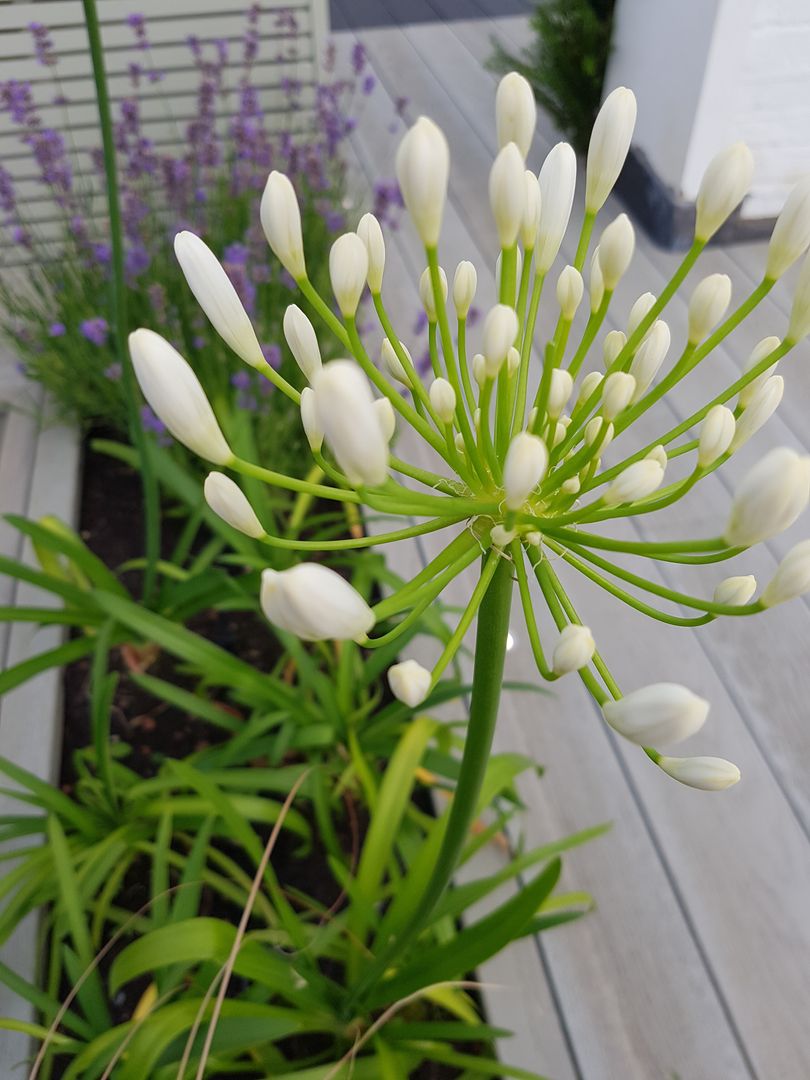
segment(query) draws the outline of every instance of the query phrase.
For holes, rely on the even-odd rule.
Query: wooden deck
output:
[[[546,774],[523,783],[525,839],[536,843],[606,820],[614,823],[609,834],[566,858],[565,885],[593,893],[598,908],[582,921],[515,946],[483,974],[505,988],[487,994],[490,1016],[519,1032],[503,1046],[504,1058],[559,1080],[739,1080],[806,1080],[810,1073],[810,843],[810,606],[801,600],[754,619],[720,621],[699,631],[671,629],[645,619],[567,573],[564,578],[621,685],[627,689],[658,679],[682,681],[713,702],[709,722],[683,752],[725,755],[741,765],[743,781],[727,793],[712,795],[682,788],[655,769],[638,749],[612,736],[574,675],[559,682],[549,696],[505,695],[496,748],[526,751],[546,766]],[[360,113],[355,145],[359,181],[390,175],[396,140],[390,131],[392,100],[407,96],[409,120],[424,112],[440,123],[452,146],[451,184],[440,257],[450,276],[458,258],[471,258],[480,271],[478,304],[484,311],[494,298],[492,267],[497,242],[487,203],[487,176],[496,146],[493,111],[495,77],[483,68],[493,34],[516,48],[526,40],[527,20],[521,16],[499,17],[497,0],[412,0],[404,23],[391,0],[332,0],[343,27],[358,26],[383,92],[372,97]],[[723,524],[735,482],[770,445],[810,446],[810,348],[806,343],[781,366],[788,387],[779,412],[749,445],[678,507],[676,516],[651,515],[634,535],[716,535]],[[645,442],[732,380],[757,339],[784,329],[792,279],[782,283],[740,331],[640,425]],[[396,325],[409,346],[418,306],[416,282],[425,263],[408,222],[389,238],[384,295]],[[708,595],[716,581],[732,572],[754,572],[764,584],[784,551],[807,533],[807,516],[787,534],[729,565],[684,570],[668,565],[662,573],[671,586],[688,581]],[[643,291],[659,292],[678,260],[638,236],[637,255],[612,304],[608,328],[622,326],[632,301]],[[764,262],[764,244],[712,250],[702,260],[703,273],[728,272],[738,298],[750,290]],[[519,612],[515,611],[508,676],[536,678]],[[405,572],[414,572],[442,542],[428,539],[387,552]],[[558,136],[542,115],[529,164],[536,169]],[[680,297],[666,311],[676,342],[683,339],[686,305]],[[581,199],[562,256],[571,261],[581,212]],[[467,597],[470,582],[456,582],[455,601]],[[600,220],[608,222],[620,207],[611,201]],[[355,31],[346,28],[337,35],[344,48]],[[547,296],[544,326],[555,315]],[[420,453],[403,440],[402,454]],[[431,12],[455,21],[429,21]]]

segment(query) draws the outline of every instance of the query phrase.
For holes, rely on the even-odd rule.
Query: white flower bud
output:
[[[640,745],[652,746],[679,742],[694,734],[704,725],[709,709],[709,703],[681,685],[672,683],[658,683],[636,690],[617,701],[606,702],[603,706],[603,713],[608,724],[623,736]]]
[[[500,251],[496,258],[495,277],[496,295],[500,295],[501,283],[502,261],[502,255]],[[517,281],[519,281],[521,276],[523,259],[521,250],[518,246],[516,250],[515,275]]]
[[[585,205],[588,212],[595,213],[603,206],[621,171],[628,153],[636,121],[637,106],[634,94],[628,88],[618,87],[606,98],[595,121],[590,140],[587,158]]]
[[[590,629],[586,626],[572,623],[564,627],[560,634],[552,655],[552,668],[556,675],[561,676],[580,669],[589,664],[595,651],[595,642]]]
[[[541,212],[535,252],[536,272],[541,275],[547,273],[557,256],[569,222],[573,201],[576,182],[576,156],[572,147],[567,143],[562,142],[555,145],[546,157],[538,177],[541,194]]]
[[[487,365],[486,360],[483,354],[478,353],[473,356],[472,367],[473,378],[479,387],[483,387],[485,382],[488,377]]]
[[[784,381],[780,375],[774,375],[769,378],[759,392],[750,402],[737,420],[735,432],[730,448],[731,452],[735,452],[749,440],[767,421],[775,411],[781,401],[784,390]]]
[[[369,262],[367,249],[365,244],[356,233],[346,233],[339,237],[332,245],[329,256],[329,271],[332,289],[342,314],[346,317],[354,317],[367,279]]]
[[[429,396],[431,404],[441,422],[447,424],[452,423],[455,415],[456,401],[456,395],[453,387],[448,380],[440,377],[435,379],[429,388]]]
[[[573,380],[569,370],[556,368],[551,371],[547,408],[548,416],[552,419],[557,419],[564,409],[570,398],[573,390]]]
[[[285,339],[296,362],[307,380],[311,382],[315,374],[323,366],[316,333],[310,320],[297,305],[292,304],[287,307],[283,319],[283,330]]]
[[[768,250],[765,277],[776,280],[810,247],[810,176],[804,176],[794,187],[789,194],[783,208],[777,218],[771,237]]]
[[[369,382],[360,367],[353,360],[341,359],[325,364],[315,378],[313,384],[318,422],[339,465],[352,484],[374,486],[385,482],[388,469],[388,447],[382,433]]]
[[[174,250],[184,276],[194,296],[218,334],[235,353],[247,364],[258,369],[266,368],[266,362],[249,317],[235,289],[223,267],[202,239],[187,230],[175,235]]]
[[[387,397],[383,397],[374,400],[374,407],[377,413],[381,431],[386,442],[389,444],[396,430],[396,415],[391,401]]]
[[[650,292],[645,292],[639,296],[632,306],[628,318],[626,333],[628,338],[632,336],[640,325],[643,320],[657,301],[657,297]]]
[[[707,413],[700,430],[698,450],[698,465],[702,468],[707,468],[728,451],[735,433],[736,421],[733,412],[724,405],[716,405]]]
[[[432,677],[431,672],[414,660],[410,659],[395,664],[388,669],[387,676],[389,686],[395,698],[411,708],[415,708],[423,702],[429,693]]]
[[[564,440],[567,430],[567,425],[562,422],[560,419],[556,424],[552,441],[552,448],[556,447]]]
[[[695,239],[705,242],[716,232],[747,194],[750,187],[754,169],[753,155],[745,143],[737,142],[717,154],[709,164],[703,176],[696,200],[696,214]]]
[[[616,371],[607,375],[604,382],[600,412],[609,421],[614,419],[628,406],[634,395],[636,387],[636,380],[632,374]]]
[[[508,350],[506,363],[508,376],[510,379],[516,375],[520,366],[520,352],[513,346]]]
[[[588,423],[585,428],[584,435],[585,444],[589,446],[594,444],[601,435],[603,427],[606,422],[602,416],[594,416]],[[602,450],[606,449],[612,440],[614,433],[614,425],[608,422],[606,434],[600,442]]]
[[[514,71],[503,76],[498,85],[495,102],[498,145],[502,148],[511,142],[516,144],[524,160],[529,152],[536,124],[536,108],[533,90],[525,77]]]
[[[608,333],[605,338],[603,344],[603,361],[606,371],[610,368],[618,357],[626,343],[627,339],[624,333],[619,330],[613,330]]]
[[[545,475],[548,465],[548,451],[542,439],[523,430],[510,441],[505,460],[503,472],[503,482],[506,506],[512,511],[520,508]]]
[[[539,547],[542,545],[542,534],[538,531],[531,531],[525,534],[525,542],[532,546]]]
[[[708,756],[700,756],[688,758],[677,758],[661,755],[657,761],[658,766],[672,778],[683,784],[700,790],[713,791],[723,790],[736,784],[740,778],[740,771],[738,767],[725,759]]]
[[[810,498],[810,456],[801,455],[786,446],[770,450],[747,474],[735,493],[724,537],[731,547],[747,547],[783,532],[795,521],[805,508]]]
[[[578,476],[567,478],[562,484],[560,490],[567,495],[575,495],[579,493],[581,486],[581,482]]]
[[[483,330],[483,353],[486,359],[487,374],[491,378],[495,376],[506,359],[509,349],[514,343],[517,336],[519,327],[517,315],[513,308],[502,304],[497,304],[490,311],[485,320]]]
[[[473,264],[468,261],[462,261],[457,266],[453,282],[453,303],[459,320],[466,319],[476,293],[477,283],[477,273]]]
[[[746,407],[757,394],[767,381],[769,377],[775,373],[777,361],[755,378],[739,392],[737,404],[741,407]],[[746,373],[756,366],[776,349],[780,344],[780,339],[776,336],[770,336],[760,341],[754,348],[747,361],[744,369]]]
[[[393,346],[387,337],[382,339],[380,354],[381,363],[391,378],[409,387],[411,385],[409,377]],[[410,361],[410,351],[400,342],[401,348]]]
[[[768,608],[796,598],[810,591],[810,540],[805,540],[795,545],[782,559],[774,576],[764,589],[761,598],[761,603]]]
[[[142,328],[131,333],[128,340],[130,354],[138,383],[149,405],[175,439],[205,460],[221,465],[230,463],[234,456],[225,439],[199,380],[186,360],[161,336],[148,329]]]
[[[377,294],[381,292],[386,255],[384,238],[380,223],[372,213],[366,213],[360,220],[356,231],[366,248],[368,259],[368,270],[367,277],[369,288],[372,294]]]
[[[652,383],[662,364],[670,347],[671,335],[667,323],[659,319],[654,324],[645,340],[641,344],[632,361],[629,372],[636,380],[636,385],[633,397],[630,401],[635,402],[643,395]]]
[[[691,345],[696,345],[706,338],[723,317],[730,303],[732,290],[731,280],[727,275],[718,273],[707,276],[696,287],[690,299],[688,307],[688,340]]]
[[[668,462],[668,456],[663,445],[659,444],[652,449],[646,456],[647,459],[653,460],[658,462],[662,469],[666,469]]]
[[[466,445],[463,434],[461,432],[457,432],[454,438],[454,443],[457,449],[460,453],[465,454],[466,452]]]
[[[598,246],[600,267],[605,289],[613,292],[626,271],[632,258],[635,244],[635,233],[627,214],[621,213],[603,230]]]
[[[752,575],[738,575],[726,578],[717,585],[713,594],[714,603],[732,606],[741,606],[747,604],[753,596],[757,587],[756,578]]]
[[[375,623],[374,613],[359,593],[336,572],[318,563],[302,562],[280,572],[268,568],[263,571],[261,577],[260,603],[265,616],[271,623],[303,640],[314,641],[329,639],[363,641]]]
[[[429,267],[422,272],[419,284],[419,295],[429,321],[433,323],[437,322],[437,310]],[[439,267],[439,279],[443,300],[447,301],[448,291],[448,283],[444,269]]]
[[[513,142],[509,142],[499,152],[491,168],[489,179],[489,195],[491,208],[498,233],[501,249],[511,248],[516,242],[523,218],[526,198],[525,167],[523,158],[517,145]]]
[[[204,497],[210,508],[224,521],[238,531],[252,538],[258,538],[264,535],[265,531],[241,488],[230,478],[219,472],[211,472],[206,478],[204,484]]]
[[[602,497],[606,506],[615,506],[638,501],[649,496],[659,488],[664,478],[664,469],[658,460],[651,458],[644,458],[630,465],[609,484]]]
[[[435,247],[438,241],[446,198],[449,174],[449,149],[445,136],[435,123],[423,115],[408,131],[401,142],[396,155],[396,173],[403,200],[425,247]]]
[[[318,418],[315,394],[311,387],[306,387],[301,391],[300,409],[302,424],[309,446],[313,453],[320,452],[323,442],[324,434]]]
[[[794,295],[786,337],[789,342],[796,343],[802,340],[810,334],[810,255],[805,260],[799,275]]]
[[[476,408],[473,413],[473,422],[476,429],[480,426],[481,414],[480,408]]]
[[[572,321],[582,300],[584,292],[584,281],[579,271],[568,264],[561,272],[557,282],[556,293],[557,299],[563,319],[569,322]]]
[[[601,268],[599,256],[599,250],[598,245],[593,254],[590,266],[589,288],[590,308],[592,314],[596,314],[600,307],[604,298],[605,290],[604,280]]]
[[[583,379],[576,399],[575,408],[582,406],[591,396],[604,379],[604,374],[594,371],[587,374]]]
[[[306,277],[306,269],[302,235],[300,210],[293,185],[286,175],[277,171],[271,171],[265,187],[260,206],[260,220],[268,243],[275,255],[296,281]]]
[[[526,252],[531,252],[535,246],[541,217],[542,201],[540,186],[538,178],[531,170],[526,170],[524,175],[526,188],[523,214],[520,232],[520,239]]]
[[[495,548],[502,549],[506,548],[515,538],[517,534],[515,529],[507,529],[501,524],[496,524],[490,531],[490,538],[492,543]]]

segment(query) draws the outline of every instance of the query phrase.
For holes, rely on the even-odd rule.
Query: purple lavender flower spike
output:
[[[116,382],[120,381],[122,374],[122,366],[120,362],[114,362],[107,367],[104,371],[105,377],[111,381]]]
[[[109,332],[109,328],[106,320],[102,317],[94,317],[94,318],[83,320],[79,326],[79,330],[83,337],[93,344],[100,347],[106,344]]]
[[[31,22],[28,26],[34,41],[35,56],[38,64],[47,67],[54,67],[57,63],[57,59],[48,29],[41,22]]]
[[[48,331],[49,337],[55,338],[63,336],[66,332],[66,327],[64,323],[60,322],[54,322],[49,326]]]

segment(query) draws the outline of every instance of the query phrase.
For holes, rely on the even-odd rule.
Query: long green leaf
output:
[[[201,718],[215,725],[232,732],[239,732],[245,725],[232,714],[214,702],[159,678],[153,676],[132,672],[129,677],[135,684],[164,701],[177,707],[190,714]]]
[[[0,696],[9,693],[11,690],[50,668],[61,668],[91,653],[95,646],[95,638],[83,637],[71,640],[61,645],[45,651],[18,663],[0,673]]]
[[[6,758],[0,757],[0,771],[31,793],[42,808],[57,815],[63,820],[72,822],[79,830],[89,834],[95,834],[97,830],[95,818],[58,789]]]
[[[55,519],[44,519],[44,522],[34,522],[18,515],[11,514],[6,516],[7,521],[34,542],[67,557],[78,567],[95,586],[125,597],[130,595],[112,571],[87,546],[67,525]]]

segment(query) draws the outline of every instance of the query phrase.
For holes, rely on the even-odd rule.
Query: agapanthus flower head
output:
[[[445,530],[449,544],[413,581],[370,607],[343,578],[310,563],[264,577],[261,602],[271,622],[308,640],[332,637],[360,640],[369,650],[396,640],[464,568],[481,559],[481,575],[458,626],[431,671],[407,658],[389,670],[391,692],[413,708],[429,697],[505,564],[516,584],[539,674],[550,681],[576,671],[613,731],[640,745],[663,772],[689,786],[715,791],[736,782],[739,770],[721,758],[666,758],[656,747],[695,735],[707,718],[710,703],[678,682],[661,682],[623,694],[569,595],[564,576],[578,573],[638,613],[676,627],[695,627],[719,618],[751,615],[810,590],[810,551],[806,540],[789,553],[758,601],[753,576],[733,573],[719,581],[712,596],[672,591],[644,569],[654,560],[691,564],[721,563],[791,526],[810,501],[810,458],[789,448],[774,448],[754,465],[704,537],[682,537],[676,524],[662,543],[628,538],[623,522],[670,508],[758,433],[777,407],[785,387],[775,367],[810,330],[810,260],[802,269],[788,329],[760,341],[739,377],[671,429],[649,428],[647,412],[712,354],[810,245],[810,180],[800,182],[777,221],[761,283],[733,307],[730,279],[717,273],[687,284],[689,318],[686,333],[671,331],[664,309],[694,268],[705,243],[743,198],[750,179],[750,153],[739,143],[712,160],[700,189],[695,242],[660,295],[644,292],[628,309],[610,313],[615,289],[634,257],[634,228],[624,213],[608,222],[594,248],[594,224],[624,164],[635,122],[635,97],[623,87],[609,95],[596,122],[588,156],[584,218],[575,243],[566,239],[576,183],[576,157],[568,144],[553,146],[536,179],[522,162],[533,126],[533,105],[519,76],[507,76],[497,94],[498,152],[488,190],[502,250],[496,256],[497,303],[486,313],[475,348],[466,342],[478,274],[465,260],[454,273],[451,301],[438,252],[450,167],[448,142],[434,121],[422,116],[405,134],[396,159],[403,198],[426,254],[419,287],[430,342],[425,363],[413,361],[384,305],[385,240],[379,221],[368,216],[333,246],[329,273],[341,318],[308,279],[295,192],[287,176],[272,172],[263,200],[262,221],[271,247],[293,278],[315,321],[291,304],[283,322],[287,341],[310,387],[279,386],[297,404],[313,458],[335,486],[308,485],[233,455],[185,362],[171,351],[162,366],[151,361],[156,335],[132,342],[136,371],[151,405],[177,437],[206,457],[247,476],[404,519],[402,527],[374,538],[379,545]],[[209,479],[209,501],[223,517],[259,530],[240,490]],[[358,333],[355,309],[367,282],[382,335],[379,365],[371,360]],[[558,309],[550,326],[538,326],[541,293],[558,257],[552,278]],[[333,335],[344,358],[321,365],[320,334]],[[576,335],[574,324],[587,284],[590,312]],[[369,543],[360,539],[322,542],[323,550]],[[537,623],[532,578],[547,614]],[[419,441],[429,447],[438,466],[426,469]],[[389,450],[395,426],[402,436],[395,457]],[[258,543],[290,545],[263,531]]]

